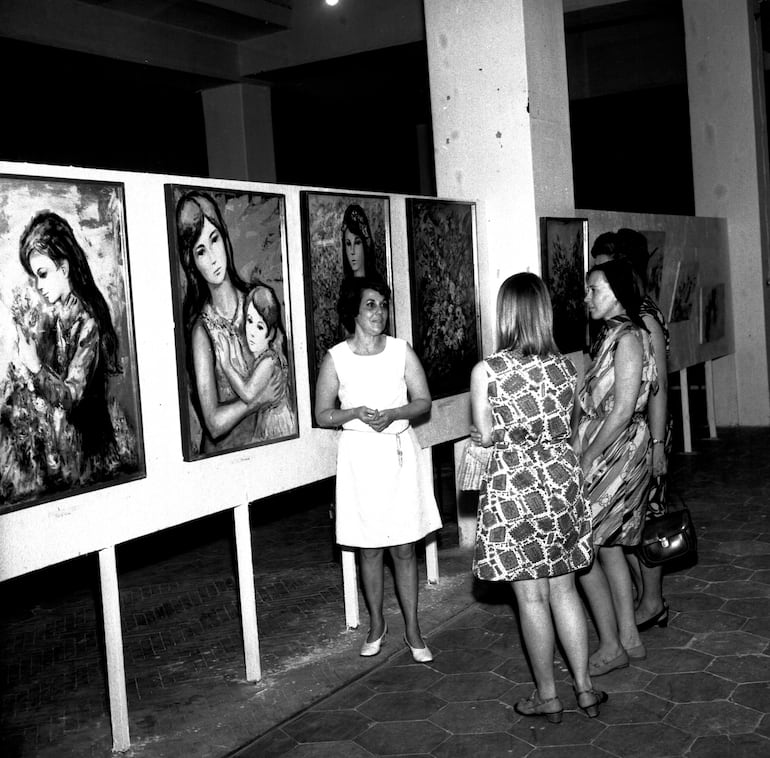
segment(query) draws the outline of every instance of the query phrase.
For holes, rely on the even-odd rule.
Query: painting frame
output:
[[[432,398],[438,399],[469,392],[471,369],[482,358],[476,207],[475,202],[413,197],[405,199],[406,212],[412,322],[412,346],[423,364]]]
[[[18,254],[0,260],[0,378],[3,432],[0,436],[0,514],[135,481],[147,477],[128,237],[125,183],[117,181],[0,173],[0,241],[16,248]],[[39,368],[32,373],[19,348],[22,341],[34,346]],[[67,281],[63,291],[51,291],[49,282],[59,271]]]
[[[553,327],[554,339],[562,354],[585,351],[588,345],[588,319],[585,304],[585,281],[588,268],[589,247],[588,242],[588,219],[581,217],[548,217],[541,217],[541,277],[550,293],[553,309]]]
[[[305,293],[308,375],[310,388],[312,425],[317,428],[314,411],[316,383],[321,362],[328,349],[346,337],[336,312],[340,287],[344,277],[342,225],[346,210],[352,206],[360,206],[371,234],[372,246],[372,258],[376,277],[385,281],[391,289],[391,295],[387,333],[392,334],[395,327],[395,316],[391,232],[391,196],[360,193],[302,190],[300,194],[300,205]]]
[[[285,194],[224,186],[209,186],[169,183],[164,186],[166,208],[180,416],[180,426],[183,458],[187,463],[299,438],[299,425],[290,284]],[[185,198],[187,208],[199,209],[205,225],[207,214],[218,218],[225,230],[216,229],[231,260],[230,280],[241,282],[234,288],[243,294],[232,317],[224,318],[213,312],[211,298],[201,307],[194,324],[185,307],[185,299],[192,284],[184,265],[177,225],[177,212]],[[225,360],[214,344],[223,333],[230,361],[229,372],[236,370],[244,386],[257,375],[257,367],[269,357],[280,377],[280,404],[243,411],[244,415],[229,429],[216,438],[209,430],[199,393],[194,343],[196,324],[201,324],[211,355],[211,377],[216,380],[216,408],[233,407],[255,401],[238,395],[252,388],[247,386],[234,388],[232,375],[223,378],[221,361]],[[249,318],[249,298],[256,295],[256,288],[273,293],[268,296],[277,306],[278,328],[274,334],[282,335],[281,344],[269,343],[266,350],[258,355],[251,354],[245,326]],[[273,420],[278,410],[285,419],[281,424]]]

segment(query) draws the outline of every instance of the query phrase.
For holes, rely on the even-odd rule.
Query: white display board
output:
[[[0,581],[112,546],[223,510],[233,508],[334,475],[336,454],[336,432],[312,427],[308,376],[299,191],[319,188],[101,170],[44,165],[0,162],[1,174],[119,182],[124,184],[137,358],[145,452],[146,478],[34,505],[0,515]],[[299,437],[239,452],[185,463],[182,454],[165,188],[170,183],[240,189],[284,194],[285,198],[291,323],[294,345]],[[390,195],[396,335],[411,340],[405,196]],[[466,435],[469,421],[468,399],[466,394],[434,402],[431,419],[416,429],[424,448]]]

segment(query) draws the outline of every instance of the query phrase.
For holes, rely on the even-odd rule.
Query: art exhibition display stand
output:
[[[261,676],[249,509],[259,508],[261,499],[334,476],[336,464],[336,431],[313,426],[307,356],[306,311],[300,193],[315,188],[52,166],[0,162],[0,175],[28,178],[45,205],[46,180],[115,183],[124,188],[127,247],[144,454],[145,475],[122,483],[55,498],[49,497],[0,511],[0,582],[84,555],[98,555],[114,750],[123,751],[130,747],[116,548],[129,541],[229,509],[233,513],[237,578],[244,646],[245,679],[256,682]],[[212,457],[184,461],[180,419],[179,366],[175,335],[166,186],[176,183],[239,192],[279,193],[284,199],[289,301],[285,317],[293,346],[298,432],[293,438]],[[389,195],[395,334],[412,342],[411,306],[405,197]],[[466,436],[469,422],[467,392],[435,400],[429,420],[415,426],[426,465],[432,466],[431,446]],[[343,551],[346,625],[356,627],[359,621],[354,553]],[[426,539],[427,581],[436,582],[439,576],[436,540]],[[2,341],[4,365],[10,360],[12,339]]]

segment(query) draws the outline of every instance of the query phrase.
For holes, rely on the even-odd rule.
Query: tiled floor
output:
[[[770,429],[720,430],[720,440],[696,443],[696,455],[674,455],[672,481],[691,509],[699,532],[699,560],[666,576],[664,589],[672,612],[669,626],[644,632],[648,659],[595,680],[611,696],[598,719],[590,720],[577,711],[562,658],[557,661],[566,713],[559,726],[517,716],[511,705],[533,688],[509,588],[471,581],[468,552],[458,549],[450,528],[441,536],[441,584],[421,590],[421,618],[436,659],[428,666],[412,663],[400,640],[400,617],[389,586],[390,637],[380,657],[361,660],[356,651],[365,629],[345,630],[338,567],[331,544],[322,488],[308,493],[309,507],[277,498],[252,514],[263,678],[259,683],[245,683],[227,519],[222,517],[130,545],[119,556],[133,756],[342,757],[387,756],[516,756],[729,757],[770,756]],[[108,756],[111,746],[101,647],[92,590],[95,568],[86,560],[2,585],[2,756]]]

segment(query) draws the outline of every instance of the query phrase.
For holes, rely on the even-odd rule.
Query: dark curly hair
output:
[[[375,278],[362,277],[345,280],[341,286],[337,309],[338,314],[343,325],[347,331],[351,333],[355,331],[355,318],[359,313],[364,290],[369,289],[376,291],[389,302],[391,298],[391,291],[387,283]]]

